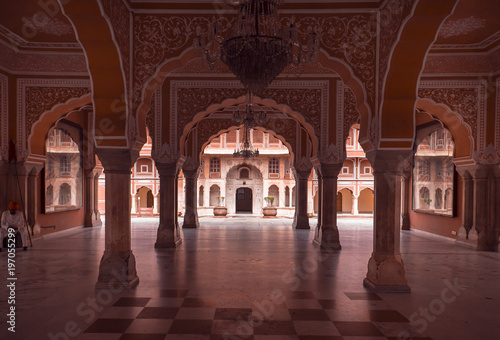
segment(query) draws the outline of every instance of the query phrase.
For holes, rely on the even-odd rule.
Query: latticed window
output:
[[[271,178],[279,178],[279,159],[275,158],[270,158],[269,161],[268,170],[270,179]]]
[[[62,156],[60,159],[60,169],[59,167],[60,172],[60,176],[70,176],[71,174],[71,164],[67,156]]]
[[[221,159],[213,157],[215,158],[210,158],[209,170],[210,174],[210,178],[219,178],[220,176],[220,160]]]

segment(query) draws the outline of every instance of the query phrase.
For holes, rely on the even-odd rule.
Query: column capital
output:
[[[177,163],[175,162],[169,163],[155,162],[155,165],[157,169],[160,176],[160,177],[164,176],[169,177],[173,177],[177,175],[178,174],[178,170]]]
[[[324,178],[337,177],[341,170],[343,166],[343,163],[330,164],[328,163],[320,163],[320,165],[319,169],[322,177]]]
[[[182,169],[184,174],[186,178],[190,178],[191,179],[196,177],[198,172],[199,167],[199,163],[195,161],[193,157],[189,156],[190,157],[187,157],[182,166]]]
[[[467,180],[472,180],[472,176],[470,172],[471,168],[470,166],[456,166],[456,170],[457,172],[464,181]]]
[[[366,155],[374,170],[374,172],[381,172],[402,173],[410,167],[411,163],[411,157],[413,153],[411,150],[372,150],[368,151]]]
[[[294,173],[297,175],[298,179],[308,179],[310,175],[313,166],[309,158],[305,157],[302,157],[294,163],[293,167],[294,169]]]
[[[155,161],[157,163],[177,163],[179,156],[177,152],[167,143],[164,143],[160,148],[152,151],[152,157]]]
[[[321,153],[320,162],[323,164],[343,164],[346,158],[345,146],[344,144],[344,148],[340,147],[340,148],[335,145],[332,143]]]
[[[96,152],[104,168],[104,173],[117,173],[130,174],[131,170],[139,155],[139,149],[112,148],[97,148]]]

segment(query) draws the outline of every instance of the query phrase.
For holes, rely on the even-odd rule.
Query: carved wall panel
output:
[[[307,16],[295,15],[295,25],[299,30],[299,36],[304,37],[317,27],[321,27],[321,45],[330,55],[344,61],[353,69],[355,76],[365,84],[368,100],[373,110],[375,101],[376,40],[377,30],[372,13],[343,13],[338,15]],[[197,27],[207,29],[212,19],[212,15],[200,16],[176,16],[164,14],[134,14],[133,51],[133,95],[134,105],[142,100],[141,95],[146,81],[150,79],[160,65],[170,58],[178,57],[182,52],[191,47]],[[218,18],[223,28],[228,26],[233,18]],[[293,17],[285,15],[282,19],[283,25],[288,25]]]
[[[430,99],[439,104],[443,104],[447,106],[462,117],[464,122],[470,129],[477,150],[482,150],[485,146],[486,103],[486,84],[482,81],[421,81],[418,93],[419,98],[426,99]]]
[[[17,106],[17,142],[18,150],[23,156],[27,156],[26,149],[27,138],[30,134],[33,126],[44,114],[52,109],[55,105],[64,103],[73,98],[79,98],[91,92],[90,84],[90,80],[75,80],[69,79],[65,80],[45,79],[18,79],[17,86],[17,97],[18,101]]]
[[[227,99],[240,97],[246,95],[246,91],[238,81],[171,81],[171,118],[170,144],[175,146],[185,127],[197,113],[205,111],[211,105],[221,103]],[[263,91],[256,92],[255,96],[265,99],[269,98],[281,105],[287,105],[294,111],[306,117],[306,121],[313,127],[316,135],[321,143],[326,142],[326,136],[322,136],[321,126],[327,126],[328,81],[283,81]]]

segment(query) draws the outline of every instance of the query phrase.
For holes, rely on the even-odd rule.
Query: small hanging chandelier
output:
[[[252,144],[250,143],[249,139],[249,135],[250,129],[244,125],[243,129],[244,133],[244,139],[242,143],[240,144],[240,148],[234,150],[233,155],[234,158],[253,159],[259,156],[259,151],[258,149],[254,149]]]
[[[261,125],[267,120],[267,115],[266,111],[255,110],[254,106],[252,102],[252,95],[250,91],[249,91],[244,113],[239,110],[233,114],[233,118],[237,123],[239,125],[243,125],[243,129],[244,139],[240,145],[239,149],[234,150],[233,157],[237,158],[241,157],[245,159],[253,159],[259,156],[259,152],[258,149],[254,149],[249,139],[250,130],[256,126]]]
[[[197,37],[194,43],[195,49],[201,50],[211,70],[219,59],[230,69],[247,89],[252,91],[265,89],[288,65],[297,67],[311,61],[316,61],[319,49],[319,40],[316,32],[310,34],[307,45],[303,45],[300,39],[293,18],[286,28],[282,25],[278,12],[278,6],[282,4],[284,0],[238,0],[238,18],[231,28],[226,29],[223,36],[218,23],[215,19],[209,32],[202,32],[201,28],[197,27]],[[234,4],[232,0],[227,2]]]

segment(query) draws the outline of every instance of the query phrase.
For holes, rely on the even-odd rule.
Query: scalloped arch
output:
[[[453,111],[446,104],[439,104],[429,99],[419,99],[416,104],[416,108],[423,110],[442,123],[451,133],[454,138],[455,144],[455,159],[463,161],[472,160],[472,158],[474,147],[474,142],[472,138],[471,128],[464,122],[462,117]]]
[[[40,117],[33,125],[27,140],[28,149],[31,154],[43,155],[45,152],[45,139],[48,132],[60,119],[72,111],[81,107],[92,103],[92,94],[86,94],[79,98],[73,98],[64,103],[57,104],[49,111],[44,112]],[[38,139],[42,137],[43,143]]]

